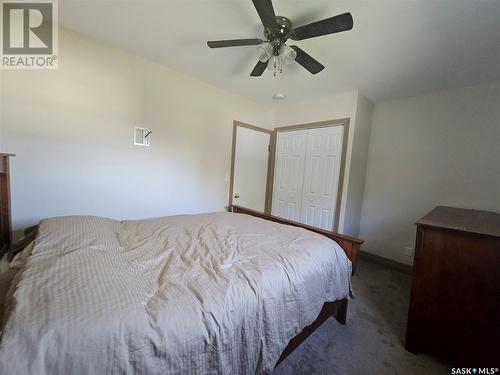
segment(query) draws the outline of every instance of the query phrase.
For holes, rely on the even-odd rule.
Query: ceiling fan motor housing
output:
[[[292,23],[288,18],[280,16],[276,16],[276,25],[277,23],[276,29],[272,29],[266,28],[264,32],[266,38],[269,42],[273,44],[274,48],[273,54],[278,56],[279,52],[280,46],[285,43],[288,39],[290,35],[290,31],[292,30]]]

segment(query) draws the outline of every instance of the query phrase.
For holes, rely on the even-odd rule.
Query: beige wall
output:
[[[275,116],[275,127],[345,118],[350,118],[349,138],[347,148],[343,190],[340,213],[339,232],[358,236],[362,201],[368,143],[372,103],[356,91],[352,91],[318,100],[293,104],[281,104],[276,107]]]
[[[60,35],[60,54],[59,69],[52,71],[1,71],[2,86],[0,90],[2,151],[17,153],[12,165],[12,201],[14,228],[22,228],[45,217],[72,214],[98,215],[117,218],[139,218],[172,214],[223,210],[228,200],[231,142],[233,119],[264,127],[272,127],[273,110],[155,64],[105,46],[72,32],[62,31]],[[151,148],[133,146],[133,126],[143,126],[153,130]]]
[[[490,84],[375,104],[374,108],[362,212],[360,237],[366,240],[363,250],[410,265],[412,259],[404,255],[404,246],[414,246],[415,232],[414,222],[437,205],[443,205],[500,211],[500,81]]]
[[[357,96],[356,109],[354,120],[354,126],[352,130],[352,145],[348,173],[348,177],[347,194],[345,194],[345,210],[343,226],[343,233],[349,234],[355,236],[359,235],[365,179],[367,163],[369,142],[371,130],[371,123],[373,106],[372,102],[359,93]]]

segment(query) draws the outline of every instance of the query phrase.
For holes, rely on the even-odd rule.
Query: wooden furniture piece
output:
[[[304,228],[327,237],[337,242],[342,248],[352,263],[352,273],[355,274],[358,256],[361,245],[364,241],[356,238],[325,230],[313,227],[274,216],[238,206],[232,204],[231,208],[232,212],[252,215],[261,218],[275,222]],[[276,366],[280,363],[322,324],[331,316],[335,317],[341,324],[345,324],[347,315],[348,302],[347,298],[342,300],[331,302],[325,302],[321,311],[316,320],[310,325],[306,327],[298,334],[292,338],[276,364]]]
[[[8,250],[12,242],[11,206],[10,205],[10,185],[9,162],[9,158],[15,156],[14,154],[0,153],[0,258]]]
[[[27,228],[24,231],[24,236],[14,243],[12,237],[11,203],[10,200],[10,158],[15,156],[15,154],[5,153],[0,153],[0,258],[7,254],[9,262],[16,254],[24,249],[28,244],[34,240],[37,232],[38,225]]]
[[[439,206],[417,222],[417,231],[406,341],[406,349],[412,352],[426,351],[447,359],[455,366],[499,367],[500,350],[500,214],[489,212]]]

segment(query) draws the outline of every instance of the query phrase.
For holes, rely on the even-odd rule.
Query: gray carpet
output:
[[[344,327],[331,317],[311,336],[304,342],[283,362],[274,370],[273,375],[304,374],[405,374],[450,374],[451,365],[424,354],[414,355],[404,350],[404,341],[411,279],[409,275],[366,260],[361,260],[356,275],[353,279],[353,286],[356,299],[350,301],[349,306],[347,323]]]

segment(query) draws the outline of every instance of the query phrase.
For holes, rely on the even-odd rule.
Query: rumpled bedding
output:
[[[289,340],[317,318],[324,302],[347,298],[350,291],[351,264],[338,244],[325,237],[306,230],[236,213],[207,214],[174,216],[138,221],[119,221],[98,217],[67,217],[47,219],[41,222],[35,246],[20,275],[12,295],[6,303],[8,312],[0,343],[0,374],[90,374],[265,374],[271,372]]]
[[[20,252],[15,256],[11,262],[8,262],[8,254],[4,255],[0,261],[0,334],[1,332],[1,327],[3,326],[3,322],[4,304],[11,292],[12,284],[15,284],[16,276],[23,267],[33,248],[35,242],[31,242]]]

